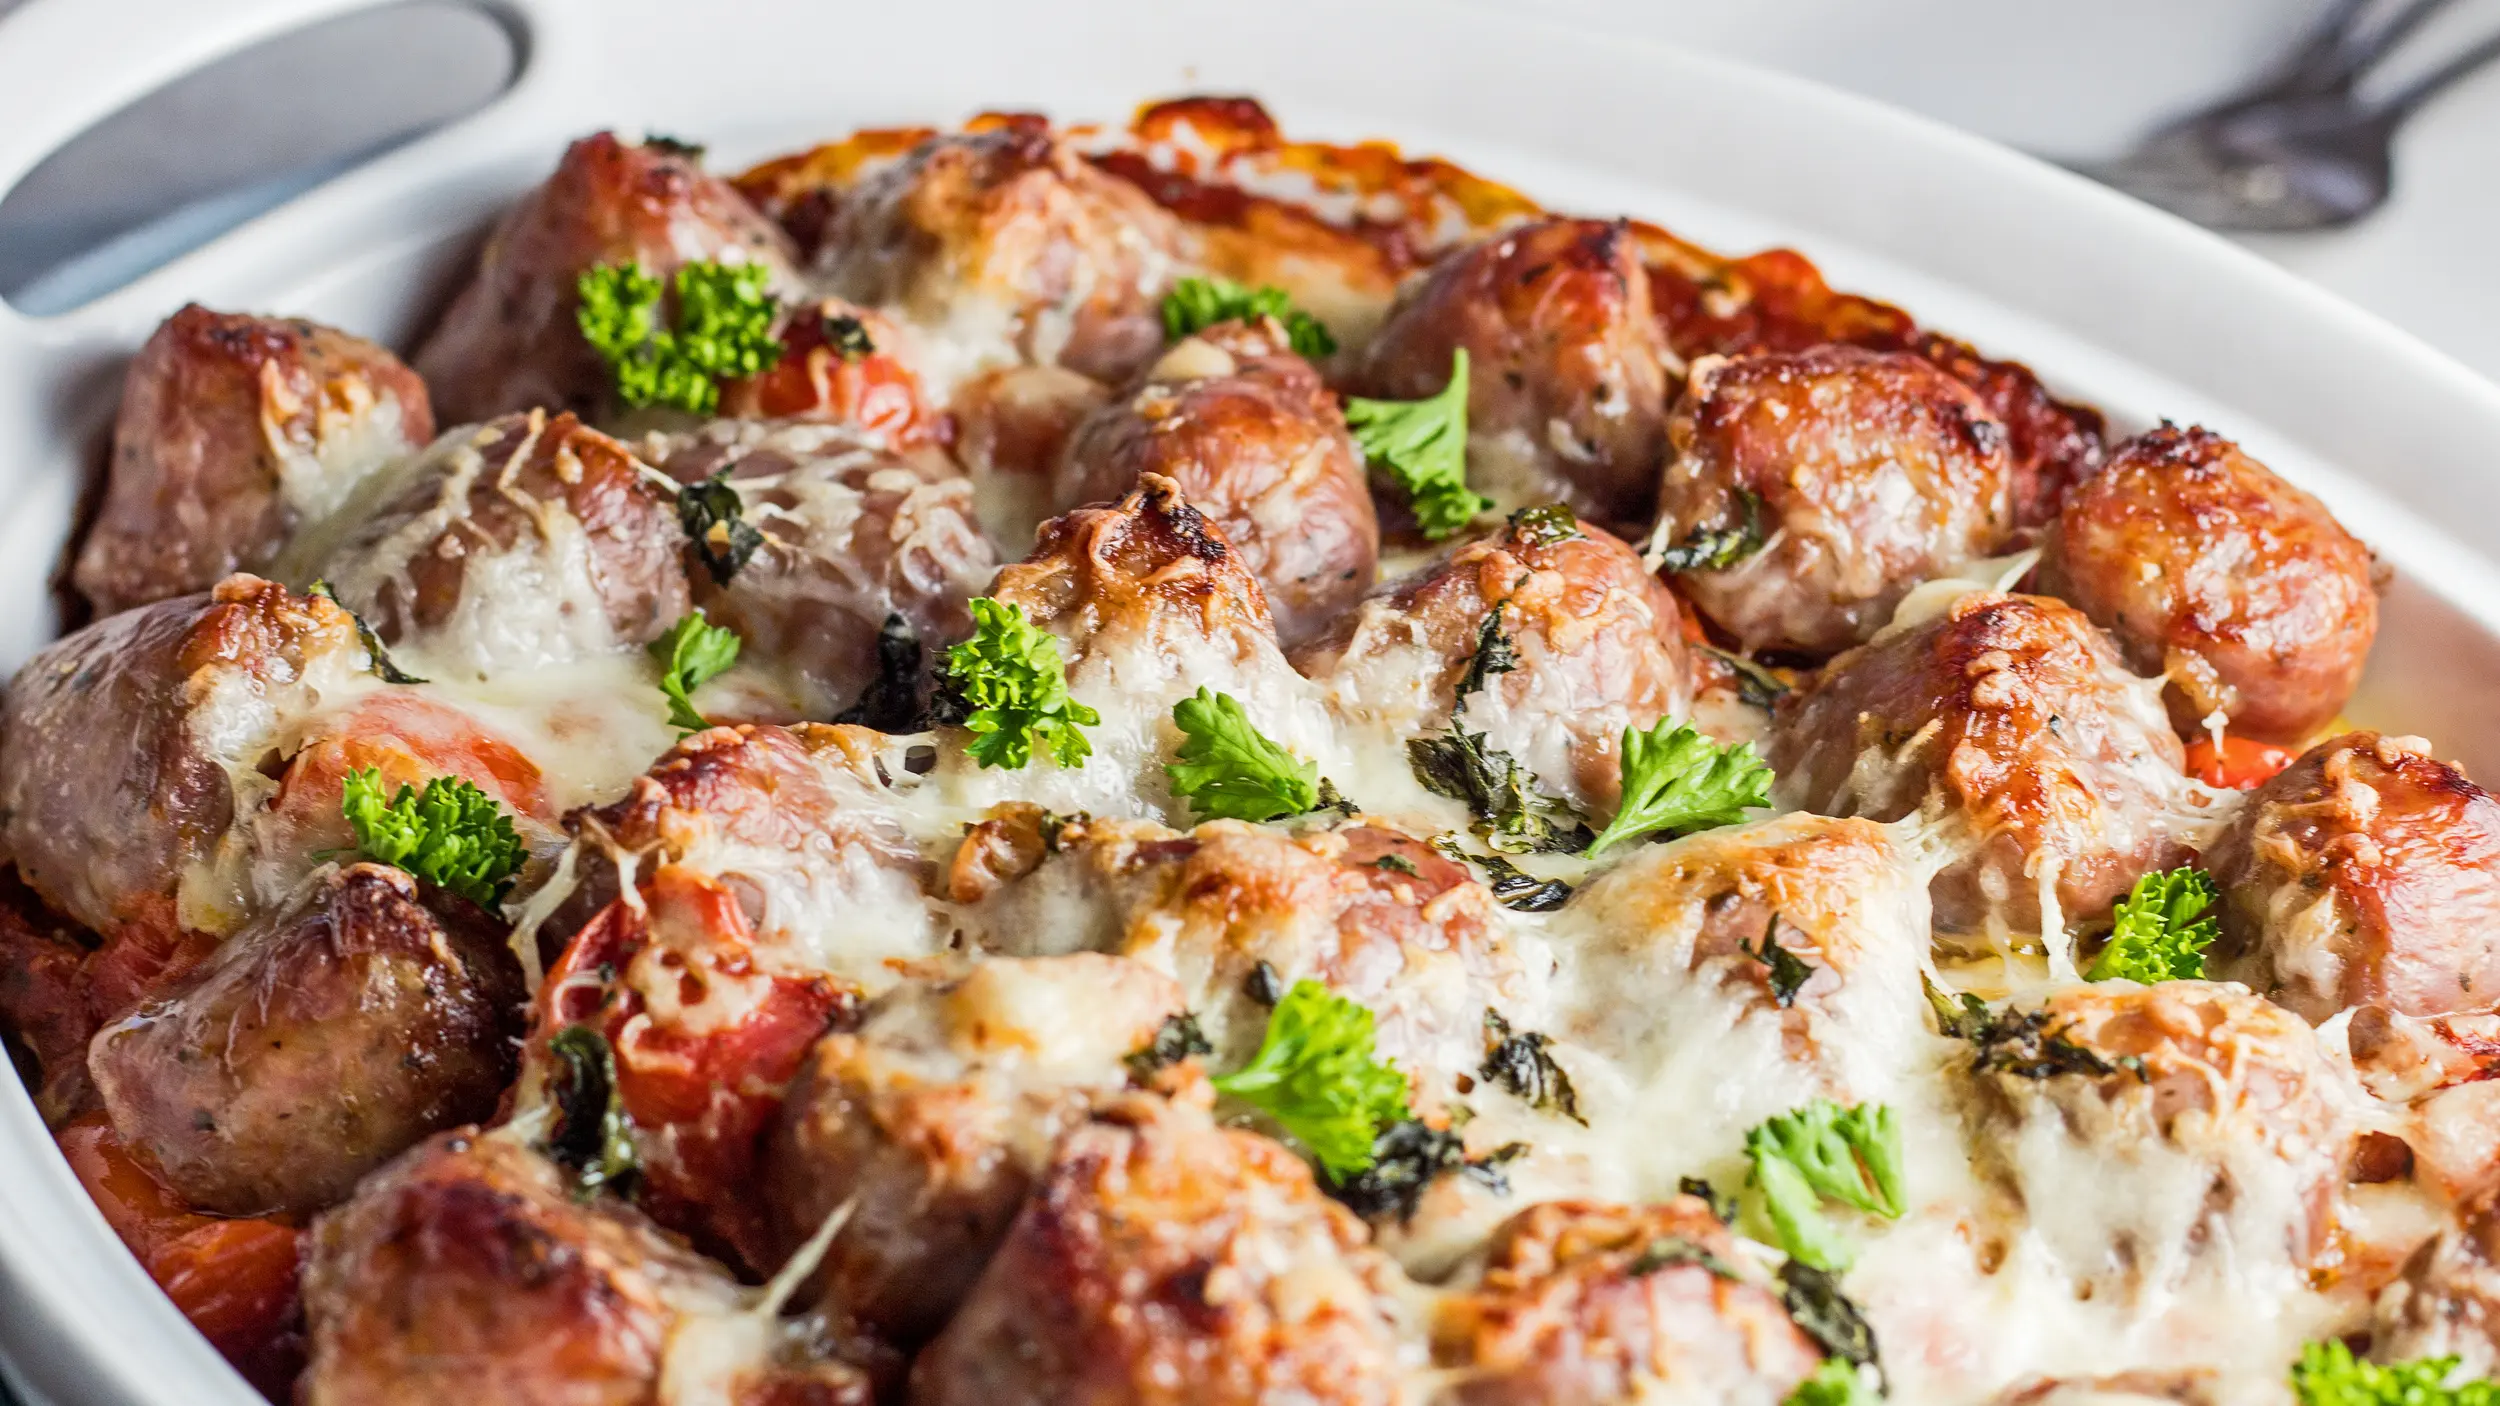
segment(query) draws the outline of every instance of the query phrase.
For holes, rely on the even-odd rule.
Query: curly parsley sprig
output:
[[[2212,910],[2220,895],[2211,878],[2199,869],[2181,868],[2140,877],[2115,908],[2111,936],[2085,977],[2093,981],[2121,978],[2149,984],[2167,980],[2197,980],[2204,976],[2204,954],[2218,936],[2218,921]]]
[[[1187,738],[1165,769],[1176,794],[1189,799],[1195,819],[1230,818],[1251,821],[1265,821],[1309,812],[1318,803],[1319,785],[1316,764],[1300,759],[1255,729],[1242,705],[1233,696],[1201,686],[1192,697],[1179,701],[1172,710],[1173,721]]]
[[[1293,303],[1288,291],[1272,285],[1252,287],[1218,276],[1180,278],[1162,300],[1161,314],[1167,341],[1177,341],[1225,321],[1273,317],[1285,328],[1292,352],[1314,360],[1335,353],[1338,344],[1325,324]]]
[[[1793,1111],[1766,1120],[1747,1133],[1745,1145],[1764,1210],[1784,1251],[1816,1268],[1836,1271],[1847,1263],[1851,1253],[1837,1231],[1821,1214],[1820,1204],[1827,1199],[1887,1219],[1903,1213],[1901,1136],[1896,1118],[1887,1106],[1866,1104],[1845,1108],[1820,1098]]]
[[[710,624],[704,610],[698,606],[646,649],[661,668],[660,687],[669,704],[669,722],[682,729],[696,732],[711,725],[692,705],[691,691],[730,668],[739,656],[742,642],[734,630]]]
[[[1452,378],[1440,393],[1418,401],[1394,401],[1347,397],[1344,408],[1347,425],[1366,457],[1408,495],[1419,526],[1427,538],[1438,540],[1459,531],[1493,503],[1467,487],[1465,472],[1468,426],[1469,360],[1465,348],[1454,351]]]
[[[1375,1056],[1373,1015],[1370,1010],[1310,979],[1297,981],[1276,1004],[1257,1055],[1243,1068],[1212,1080],[1217,1091],[1259,1108],[1309,1151],[1330,1178],[1341,1183],[1368,1169],[1375,1161],[1375,1142],[1384,1131],[1409,1119],[1407,1077],[1391,1063]]]
[[[577,325],[593,349],[610,365],[618,397],[628,406],[669,406],[706,416],[718,408],[720,379],[754,376],[776,364],[785,350],[772,333],[777,306],[766,288],[771,274],[762,264],[701,261],[685,264],[674,273],[675,311],[673,325],[664,325],[664,284],[638,263],[597,265],[577,278]]]
[[[1867,1385],[1865,1375],[1857,1365],[1838,1357],[1826,1357],[1813,1374],[1798,1384],[1784,1400],[1783,1406],[1876,1406],[1882,1399],[1879,1392]]]
[[[1100,723],[1100,713],[1070,696],[1057,637],[1029,622],[1019,606],[980,596],[968,602],[975,628],[971,637],[949,648],[945,670],[949,709],[975,737],[966,750],[980,766],[1019,769],[1029,764],[1038,743],[1061,768],[1079,765],[1092,753],[1082,728]]]
[[[1585,851],[1591,859],[1614,845],[1654,833],[1682,834],[1738,822],[1747,808],[1768,805],[1773,773],[1749,743],[1721,746],[1689,726],[1665,719],[1648,730],[1627,729],[1623,735],[1620,766],[1622,799],[1618,812]]]
[[[509,815],[486,793],[465,779],[433,777],[421,792],[405,784],[387,798],[379,768],[352,769],[343,780],[341,808],[363,854],[491,909],[500,902],[526,854]]]
[[[2488,1380],[2454,1381],[2460,1365],[2457,1357],[2429,1358],[2394,1364],[2381,1364],[2357,1360],[2343,1342],[2331,1339],[2307,1344],[2289,1374],[2299,1406],[2500,1406],[2500,1385]]]

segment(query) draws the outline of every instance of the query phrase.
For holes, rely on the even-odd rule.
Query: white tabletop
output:
[[[2259,72],[2307,25],[2322,0],[1829,0],[1477,0],[1513,6],[1539,18],[1678,43],[1847,87],[2029,150],[2070,157],[2113,154],[2163,116],[2191,108]],[[284,39],[212,78],[169,89],[144,118],[93,140],[82,164],[39,170],[0,210],[0,287],[14,286],[34,255],[91,247],[104,226],[328,156],[355,151],[481,102],[500,87],[505,62],[496,30],[450,0],[419,0]],[[2357,228],[2336,233],[2251,239],[2252,246],[2500,380],[2500,285],[2490,252],[2500,228],[2500,68],[2448,93],[2403,134],[2395,200]],[[2500,0],[2461,0],[2402,55],[2416,64],[2500,27]]]
[[[2114,155],[2162,117],[2191,109],[2265,69],[2316,15],[2322,0],[2097,0],[2089,5],[2038,0],[1627,0],[1513,0],[1541,16],[1680,43],[1848,88],[2029,150],[2067,158]],[[2500,381],[2500,134],[2500,66],[2448,92],[2416,118],[2399,139],[2397,189],[2390,204],[2353,229],[2333,233],[2248,238],[2250,247],[2367,307]],[[2395,79],[2500,28],[2500,0],[2461,0],[2399,50],[2381,78]]]

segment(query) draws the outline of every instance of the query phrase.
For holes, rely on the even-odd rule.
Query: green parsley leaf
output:
[[[740,654],[741,640],[733,630],[709,624],[704,610],[698,606],[665,634],[645,647],[662,668],[660,687],[670,704],[669,719],[674,726],[696,732],[711,725],[691,704],[691,691],[730,668]]]
[[[1375,1057],[1373,1013],[1365,1006],[1333,993],[1316,980],[1298,980],[1274,1007],[1260,1050],[1244,1068],[1212,1080],[1217,1091],[1260,1109],[1309,1151],[1331,1179],[1342,1183],[1373,1166],[1376,1140],[1384,1130],[1409,1119],[1407,1078],[1394,1064]]]
[[[1465,473],[1469,376],[1467,351],[1462,348],[1454,352],[1452,377],[1441,393],[1418,401],[1387,401],[1348,396],[1343,407],[1348,426],[1367,459],[1382,470],[1409,498],[1419,526],[1426,537],[1437,541],[1461,529],[1493,504],[1467,487]]]
[[[2217,917],[2210,911],[2220,896],[2211,878],[2202,871],[2185,867],[2139,877],[2127,897],[2115,906],[2112,934],[2085,977],[2093,981],[2123,978],[2147,984],[2168,980],[2196,980],[2204,976],[2204,952],[2218,936]]]
[[[1734,1264],[1696,1242],[1681,1236],[1663,1236],[1652,1239],[1626,1268],[1626,1276],[1637,1278],[1680,1265],[1698,1265],[1719,1278],[1734,1281],[1742,1280],[1742,1276]]]
[[[1627,729],[1623,735],[1621,757],[1622,801],[1617,814],[1585,852],[1591,859],[1612,845],[1660,831],[1677,835],[1737,823],[1747,808],[1768,805],[1773,773],[1749,743],[1723,747],[1689,726],[1665,719],[1646,731]]]
[[[489,909],[498,905],[526,853],[508,814],[486,793],[464,779],[436,776],[420,791],[403,784],[394,797],[385,797],[379,768],[350,770],[342,786],[342,814],[356,833],[358,850],[376,861],[396,867]]]
[[[946,662],[947,714],[976,735],[966,750],[980,766],[1020,769],[1030,763],[1037,741],[1061,768],[1081,764],[1093,750],[1080,728],[1100,723],[1099,712],[1069,696],[1058,638],[1028,621],[1019,606],[980,596],[968,602],[974,625],[974,635],[950,648]]]
[[[1161,313],[1167,341],[1177,341],[1224,321],[1272,317],[1285,327],[1292,351],[1310,360],[1328,356],[1338,349],[1331,331],[1313,315],[1295,306],[1286,290],[1269,284],[1251,288],[1220,276],[1181,278],[1163,298]]]
[[[663,326],[663,283],[638,263],[598,265],[577,278],[577,325],[592,348],[611,366],[618,396],[627,406],[670,406],[703,416],[718,409],[718,380],[756,375],[779,361],[784,349],[771,333],[777,307],[766,289],[770,271],[758,263],[727,264],[706,260],[685,264],[674,274],[675,326]]]
[[[1784,1400],[1783,1406],[1876,1406],[1880,1395],[1867,1385],[1856,1366],[1838,1357],[1827,1357],[1819,1365],[1814,1373],[1796,1386]]]
[[[2500,1406],[2500,1384],[2478,1379],[2451,1383],[2460,1363],[2455,1357],[2421,1359],[2397,1364],[2380,1364],[2357,1360],[2341,1341],[2331,1340],[2306,1344],[2290,1372],[2290,1379],[2300,1406]]]
[[[1887,1219],[1902,1214],[1900,1131],[1892,1111],[1884,1105],[1861,1105],[1846,1109],[1829,1100],[1819,1099],[1791,1112],[1768,1119],[1747,1133],[1746,1146],[1754,1183],[1762,1192],[1764,1209],[1784,1250],[1818,1268],[1835,1271],[1847,1263],[1850,1251],[1818,1210],[1826,1198]]]
[[[586,1193],[606,1186],[625,1191],[639,1170],[638,1149],[632,1135],[633,1124],[616,1091],[616,1072],[611,1046],[600,1030],[585,1024],[572,1024],[552,1035],[547,1049],[557,1062],[550,1081],[558,1118],[550,1131],[548,1151],[555,1161],[575,1169],[581,1190]]]
[[[1318,800],[1317,764],[1300,760],[1255,729],[1237,698],[1201,686],[1194,695],[1175,704],[1171,715],[1186,739],[1165,769],[1176,794],[1189,798],[1195,819],[1229,818],[1261,822],[1311,811]]]

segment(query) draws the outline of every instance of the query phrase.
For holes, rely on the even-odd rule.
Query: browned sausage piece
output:
[[[1322,685],[1341,718],[1409,736],[1456,721],[1533,772],[1545,788],[1598,818],[1611,812],[1620,796],[1620,734],[1687,713],[1692,689],[1676,600],[1626,545],[1597,527],[1571,522],[1568,513],[1549,509],[1517,514],[1504,530],[1459,546],[1408,578],[1391,585],[1293,657],[1297,668]],[[1472,669],[1489,629],[1504,641],[1511,668],[1500,673]],[[1458,691],[1472,679],[1477,685],[1465,698]]]
[[[1979,931],[1993,915],[2018,932],[2038,930],[2043,884],[2052,881],[2060,913],[2068,923],[2098,919],[2143,873],[2183,864],[2203,794],[2181,771],[2183,752],[2150,682],[2128,674],[2110,643],[2078,610],[2044,597],[1976,593],[1962,597],[1932,619],[1888,634],[1833,661],[1811,688],[1780,699],[1769,747],[1780,802],[1824,814],[1899,820],[1936,798],[1962,855],[1934,881],[1935,921],[1947,931]]]
[[[1647,522],[1653,509],[1664,436],[1668,350],[1650,306],[1648,281],[1635,241],[1620,222],[1550,219],[1519,227],[1446,256],[1403,292],[1349,378],[1350,390],[1375,399],[1418,399],[1440,392],[1450,379],[1455,349],[1469,352],[1469,476],[1472,486],[1513,506],[1559,499],[1609,527],[1633,529]]]
[[[901,160],[868,176],[843,196],[815,262],[835,292],[954,343],[941,367],[932,356],[922,369],[942,402],[968,374],[1018,363],[1059,365],[1098,379],[1120,380],[1154,357],[1163,341],[1158,302],[1176,271],[1177,222],[1134,186],[1101,173],[1038,122],[1011,122],[989,130],[932,137]]]
[[[1732,1236],[1703,1202],[1687,1195],[1661,1205],[1637,1208],[1586,1202],[1553,1202],[1530,1207],[1503,1224],[1493,1237],[1480,1283],[1440,1303],[1433,1328],[1434,1360],[1456,1374],[1454,1401],[1471,1406],[1594,1406],[1659,1397],[1747,1406],[1778,1406],[1816,1367],[1823,1354],[1793,1323],[1775,1293],[1732,1272],[1739,1259]],[[1674,1263],[1655,1263],[1661,1245],[1676,1247]]]
[[[1729,1073],[1718,1092],[1678,1127],[1679,1144],[1698,1156],[1734,1156],[1747,1127],[1819,1096],[1851,1104],[1899,1098],[1907,1074],[1893,1053],[1921,1036],[1919,975],[1929,958],[1928,906],[1919,858],[1902,837],[1868,821],[1794,813],[1642,847],[1589,883],[1572,902],[1580,922],[1567,973],[1556,984],[1555,1034],[1610,1058],[1634,1087],[1679,1083],[1701,1068]],[[1763,957],[1767,940],[1802,966],[1801,979],[1783,993]]]
[[[2003,1012],[1957,1070],[1969,1088],[1973,1166],[2027,1207],[2055,1206],[2055,1213],[2009,1212],[2087,1290],[2129,1303],[2139,1295],[2199,1291],[2189,1281],[2208,1272],[2210,1285],[2247,1282],[2242,1275],[2299,1275],[2333,1240],[2336,1199],[2357,1133],[2358,1090],[2297,1016],[2233,983],[2168,981],[2151,986],[2111,982],[2064,987],[2037,1010]]]
[[[1264,317],[1255,323],[1223,323],[1175,345],[1147,370],[1126,398],[1092,415],[1069,443],[1052,481],[1057,510],[1115,500],[1148,471],[1171,477],[1191,503],[1215,522],[1266,590],[1280,636],[1288,647],[1326,627],[1371,589],[1381,535],[1362,464],[1337,403],[1310,364],[1291,351],[1282,326]]]
[[[343,510],[327,529],[301,537],[287,555],[290,574],[300,581],[326,577],[339,596],[394,645],[407,644],[420,669],[483,677],[563,663],[638,646],[659,636],[686,614],[690,601],[675,494],[620,444],[565,413],[551,417],[535,411],[449,432],[417,459],[373,484],[365,501]]]
[[[305,1406],[427,1406],[454,1399],[477,1406],[646,1406],[664,1399],[662,1381],[724,1401],[805,1401],[818,1406],[865,1406],[871,1395],[863,1375],[812,1350],[795,1329],[755,1315],[743,1290],[718,1266],[692,1253],[620,1199],[577,1195],[562,1170],[503,1131],[484,1135],[473,1128],[438,1135],[365,1182],[349,1202],[319,1218],[302,1278],[310,1358],[296,1397]]]
[[[415,358],[445,420],[457,424],[533,409],[596,415],[610,406],[611,372],[579,331],[577,279],[600,264],[636,263],[665,280],[686,263],[704,260],[759,263],[771,270],[774,288],[789,292],[797,286],[789,240],[726,182],[703,171],[695,157],[671,143],[628,144],[605,132],[572,143],[552,175],[509,210],[488,242],[475,273]]]
[[[579,888],[539,934],[543,943],[566,939],[617,894],[617,867],[628,861],[645,887],[661,869],[674,867],[733,896],[745,927],[736,940],[765,970],[809,978],[830,976],[875,993],[897,982],[900,963],[937,957],[948,934],[923,900],[924,860],[887,800],[880,778],[902,774],[903,760],[882,735],[863,728],[802,723],[790,728],[751,724],[713,728],[684,737],[614,804],[575,812],[566,821],[583,851]],[[622,973],[625,984],[678,1011],[672,967],[662,963]]]
[[[1722,568],[1680,570],[1675,579],[1701,610],[1747,649],[1827,655],[1872,637],[1912,587],[1958,564],[2004,550],[2012,533],[2006,433],[1971,389],[1918,356],[1825,345],[1805,352],[1696,361],[1667,426],[1674,453],[1659,490],[1660,541],[1689,548],[1716,534],[1752,535],[1764,544]]]
[[[1307,1167],[1279,1143],[1212,1123],[1202,1104],[1136,1094],[1065,1137],[1000,1250],[953,1321],[914,1365],[911,1397],[917,1406],[1182,1406],[1245,1406],[1255,1402],[1388,1403],[1410,1400],[1389,1262],[1367,1245],[1360,1221],[1320,1194]]]
[[[879,638],[890,616],[900,615],[922,648],[924,674],[939,661],[941,649],[971,631],[965,601],[985,591],[997,570],[996,556],[977,519],[972,481],[941,455],[891,453],[847,427],[814,423],[717,421],[681,439],[662,467],[688,484],[725,470],[742,500],[744,521],[761,534],[761,544],[724,586],[710,569],[692,571],[695,601],[743,640],[741,660],[777,668],[804,716],[829,719],[852,705],[880,676]]]
[[[408,874],[381,865],[361,864],[319,877],[294,902],[235,933],[192,988],[170,1000],[152,1004],[98,1033],[88,1058],[95,1082],[123,1140],[152,1154],[174,1188],[194,1207],[234,1216],[307,1213],[344,1198],[361,1176],[434,1131],[489,1116],[514,1072],[525,991],[502,927],[455,898],[427,909]]]
[[[1081,767],[1065,770],[1043,761],[1021,771],[989,771],[955,778],[983,803],[1022,799],[1062,812],[1178,818],[1190,810],[1170,793],[1164,765],[1183,741],[1170,710],[1203,686],[1235,697],[1261,732],[1298,755],[1328,764],[1336,740],[1329,719],[1280,650],[1263,588],[1214,523],[1185,500],[1171,479],[1149,472],[1116,503],[1073,510],[1045,523],[1028,558],[1002,568],[989,594],[1059,638],[1071,696],[1101,715],[1084,733],[1092,754]],[[956,744],[941,745],[940,765],[973,769]]]
[[[1094,821],[1064,825],[1054,841],[1057,858],[1024,894],[1010,888],[974,919],[1001,951],[1064,951],[1081,944],[1116,953],[1172,974],[1226,1067],[1248,1061],[1267,1027],[1268,1007],[1245,989],[1262,963],[1284,984],[1310,978],[1374,1011],[1379,1051],[1418,1080],[1419,1103],[1434,1105],[1483,1060],[1483,1011],[1525,999],[1534,982],[1488,890],[1473,875],[1420,840],[1381,825],[1357,823],[1295,834],[1238,821],[1217,819],[1182,836],[1153,824]],[[1089,921],[1071,921],[1071,892],[1101,904]]]
[[[2114,635],[2134,669],[2167,677],[2173,722],[2184,735],[2196,735],[2213,719],[2238,734],[2296,743],[2333,719],[2358,682],[2378,626],[2370,553],[2314,497],[2285,482],[2230,441],[2206,431],[2165,426],[2121,445],[2104,471],[2074,488],[2047,539],[2042,565],[2043,589],[2072,602]]]
[[[101,934],[139,923],[168,934],[182,927],[228,931],[243,915],[176,906],[186,872],[205,859],[236,820],[238,777],[263,786],[257,769],[323,701],[352,693],[368,662],[349,614],[328,600],[297,596],[271,582],[238,574],[207,594],[176,598],[109,617],[48,646],[21,668],[0,708],[0,839],[24,880],[51,905]]]
[[[2415,1016],[2486,1007],[2500,997],[2500,801],[2430,754],[2424,741],[2355,731],[2321,743],[2256,790],[2200,860],[2222,890],[2221,935],[2208,956],[2217,976],[2243,980],[2316,1022],[2364,1001]]]
[[[2434,1357],[2458,1357],[2466,1377],[2489,1378],[2500,1365],[2500,1188],[2477,1195],[2451,1211],[2452,1220],[2438,1235],[2422,1243],[2406,1261],[2399,1279],[2384,1290],[2376,1301],[2370,1355],[2388,1363]]]
[[[382,347],[307,321],[217,313],[193,303],[162,323],[127,370],[103,501],[77,559],[73,580],[101,615],[208,588],[236,570],[264,571],[293,530],[336,509],[366,476],[432,440],[433,422],[425,385]]]
[[[856,1032],[830,1034],[816,1044],[791,1088],[763,1160],[760,1188],[786,1252],[801,1246],[845,1202],[854,1207],[824,1260],[822,1295],[899,1345],[917,1345],[941,1328],[994,1252],[1061,1133],[1083,1122],[1092,1101],[1126,1087],[1126,1056],[1150,1044],[1165,1019],[1183,1010],[1178,985],[1142,964],[1089,953],[1054,958],[989,960],[954,982],[911,982],[870,1006]]]

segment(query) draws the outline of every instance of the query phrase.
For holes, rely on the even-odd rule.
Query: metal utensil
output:
[[[2367,101],[2356,92],[2359,82],[2412,32],[2452,0],[2414,0],[2375,26],[2365,22],[2373,0],[2336,0],[2318,26],[2267,79],[2211,107],[2163,126],[2128,154],[2110,161],[2067,163],[2077,171],[2198,223],[2220,230],[2288,232],[2348,225],[2383,204],[2393,187],[2392,143],[2399,127],[2437,94],[2500,58],[2500,33],[2485,38],[2386,97]]]

